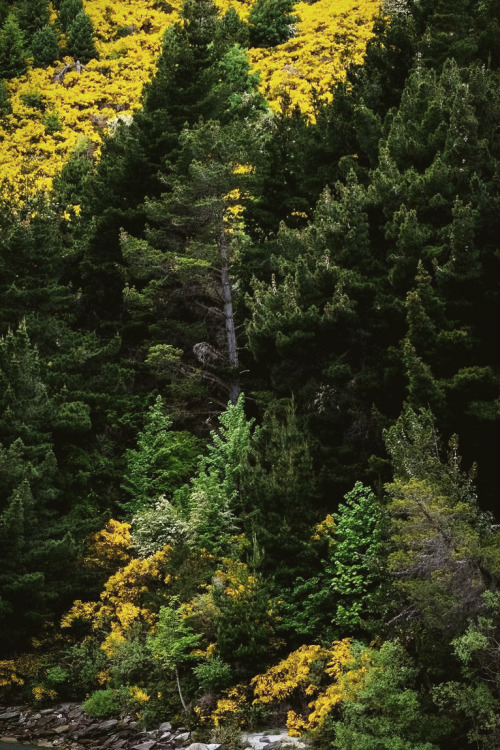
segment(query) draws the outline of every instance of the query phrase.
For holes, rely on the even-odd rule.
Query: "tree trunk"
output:
[[[233,371],[229,385],[229,396],[230,400],[234,405],[237,401],[241,390],[237,369],[239,364],[236,332],[229,269],[229,256],[226,236],[223,229],[219,232],[218,242],[218,246],[221,264],[220,268],[223,304],[223,313],[224,317],[229,366]]]
[[[178,691],[181,703],[183,708],[186,713],[188,713],[188,709],[183,696],[181,688],[179,676],[177,666],[173,669],[175,670],[175,674]]]

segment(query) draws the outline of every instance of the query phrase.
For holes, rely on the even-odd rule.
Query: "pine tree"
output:
[[[78,15],[79,13],[84,11],[84,8],[82,0],[62,0],[59,7],[59,19],[62,27],[65,32],[69,31],[71,25]]]
[[[31,46],[32,40],[37,31],[49,24],[50,16],[49,4],[47,0],[19,0],[16,4],[17,18],[22,32],[27,43]]]
[[[49,65],[59,58],[60,52],[57,41],[57,38],[53,29],[48,23],[35,32],[32,39],[30,47],[34,60],[35,66],[44,66]]]
[[[85,64],[90,60],[98,57],[94,36],[94,31],[91,20],[85,11],[80,11],[69,25],[68,32],[68,50],[71,55]]]
[[[10,13],[4,25],[0,31],[0,78],[5,78],[9,79],[23,75],[27,69],[26,54],[22,34],[14,14]]]
[[[197,456],[197,443],[188,432],[171,431],[172,421],[164,412],[163,399],[158,395],[154,405],[150,407],[144,431],[138,436],[137,448],[126,453],[127,466],[123,486],[130,498],[125,505],[127,509],[134,511],[145,509],[162,496],[171,496],[188,478],[194,467]]]
[[[296,18],[292,13],[293,7],[291,0],[257,0],[252,6],[249,14],[248,21],[250,33],[250,45],[254,47],[271,47],[282,43],[292,36],[293,28]]]

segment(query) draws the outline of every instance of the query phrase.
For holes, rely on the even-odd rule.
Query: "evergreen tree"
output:
[[[91,20],[86,11],[80,11],[69,25],[68,32],[68,50],[71,55],[85,64],[91,59],[99,57],[95,45],[94,32]]]
[[[382,581],[383,525],[381,508],[372,491],[358,482],[351,492],[347,493],[334,518],[336,522],[335,543],[332,551],[333,575],[331,582],[335,603],[334,625],[339,634],[350,633],[364,624],[366,627],[366,620],[374,616],[376,609],[374,604],[376,588]]]
[[[49,24],[50,16],[49,4],[47,0],[19,0],[16,4],[17,19],[25,40],[31,48],[32,40],[37,31]]]
[[[26,55],[23,37],[14,13],[10,13],[0,31],[0,78],[5,78],[9,79],[23,75],[27,69]]]
[[[178,432],[171,430],[172,420],[164,414],[163,399],[158,395],[154,405],[150,407],[144,431],[138,437],[137,449],[128,451],[126,455],[127,467],[123,486],[130,498],[126,505],[127,509],[134,511],[144,509],[162,496],[167,495],[171,497],[174,491],[184,483],[193,469],[197,457],[197,443],[188,432]]]
[[[35,66],[44,66],[52,64],[55,60],[59,59],[60,53],[55,33],[52,27],[48,23],[35,32],[32,39],[30,47],[34,60]]]
[[[84,8],[82,0],[61,0],[59,7],[59,19],[62,27],[65,32],[68,32],[74,20],[75,20],[79,13],[84,11]]]
[[[392,537],[388,565],[396,580],[395,587],[403,595],[399,610],[390,621],[404,629],[416,624],[438,633],[459,632],[466,626],[467,620],[482,608],[482,593],[488,588],[496,586],[496,564],[486,551],[496,535],[491,525],[491,519],[478,511],[472,474],[464,474],[461,469],[456,436],[451,439],[448,462],[442,460],[432,414],[425,409],[417,413],[408,407],[395,425],[384,434],[394,469],[394,482],[386,486],[391,499],[388,509],[392,517]]]
[[[251,7],[248,20],[250,35],[250,46],[255,47],[272,47],[284,42],[293,35],[293,25],[297,19],[292,13],[294,3],[290,0],[257,0]]]

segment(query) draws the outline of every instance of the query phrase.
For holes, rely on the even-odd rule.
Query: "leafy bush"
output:
[[[90,715],[98,718],[102,718],[118,714],[121,710],[122,706],[120,698],[120,691],[113,689],[96,690],[92,694],[82,705],[84,711]]]

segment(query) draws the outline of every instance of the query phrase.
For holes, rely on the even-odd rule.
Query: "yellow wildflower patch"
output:
[[[85,8],[93,23],[96,34],[99,59],[89,61],[80,75],[74,69],[66,73],[61,83],[54,76],[74,60],[66,58],[45,69],[35,68],[8,83],[12,112],[0,121],[0,199],[17,202],[33,193],[50,191],[54,177],[59,173],[70,154],[80,142],[85,141],[97,160],[103,136],[114,129],[118,121],[130,122],[131,115],[140,107],[143,87],[153,76],[165,29],[178,19],[182,0],[172,0],[164,9],[154,0],[123,0],[111,3],[107,0],[85,0]],[[284,95],[310,119],[314,119],[313,96],[322,102],[331,100],[332,83],[345,80],[348,65],[362,63],[367,43],[373,35],[373,22],[381,7],[381,0],[335,0],[319,0],[312,4],[302,2],[295,5],[293,12],[298,18],[295,36],[277,47],[250,49],[249,56],[252,68],[260,74],[262,91],[274,109],[280,108]],[[247,19],[253,0],[215,0],[222,14],[233,6],[243,20]],[[67,222],[72,218],[68,211]]]
[[[314,96],[321,102],[332,101],[332,85],[345,80],[348,67],[354,64],[362,64],[368,41],[372,38],[374,22],[381,8],[381,0],[335,0],[319,0],[312,4],[301,2],[294,6],[293,12],[298,18],[295,36],[274,48],[255,48],[248,52],[253,69],[260,74],[262,92],[275,110],[280,110],[283,96],[289,97],[292,108],[297,106],[310,120],[314,120]]]
[[[0,661],[0,687],[3,687],[19,685],[23,685],[24,681],[18,676],[16,668],[14,661],[8,660],[7,661],[3,660],[4,661]]]

